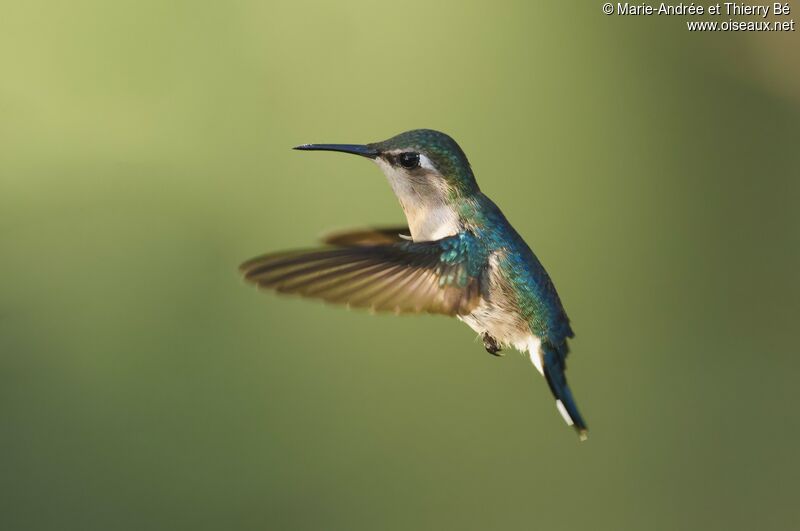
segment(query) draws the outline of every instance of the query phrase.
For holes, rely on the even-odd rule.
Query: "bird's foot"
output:
[[[499,357],[503,355],[498,353],[502,350],[501,349],[497,342],[493,337],[486,333],[482,335],[484,346],[488,353]]]

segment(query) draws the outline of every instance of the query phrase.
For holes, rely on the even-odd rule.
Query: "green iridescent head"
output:
[[[471,193],[478,190],[468,159],[458,144],[447,134],[429,129],[418,129],[402,133],[387,140],[369,145],[389,164],[399,170],[405,170],[412,178],[416,172],[420,176],[426,176],[433,179],[442,178],[448,186],[463,194]]]

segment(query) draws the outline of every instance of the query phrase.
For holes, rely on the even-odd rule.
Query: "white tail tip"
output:
[[[563,419],[564,419],[568,426],[572,426],[574,423],[572,419],[566,409],[561,400],[556,400],[556,404],[557,408]]]

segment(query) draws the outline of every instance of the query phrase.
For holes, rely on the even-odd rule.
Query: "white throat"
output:
[[[375,161],[387,177],[389,183],[398,199],[407,219],[413,241],[431,241],[454,235],[460,231],[459,216],[455,211],[446,201],[447,190],[439,183],[427,180],[423,181],[411,182],[408,175],[389,164],[378,156]]]

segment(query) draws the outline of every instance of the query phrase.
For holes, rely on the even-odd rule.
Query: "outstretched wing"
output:
[[[331,245],[341,246],[362,245],[375,245],[396,243],[411,240],[409,228],[403,225],[403,227],[381,228],[375,228],[334,232],[327,235],[322,239],[323,243]]]
[[[437,241],[416,243],[405,241],[397,243],[374,245],[351,245],[268,255],[253,259],[239,266],[246,280],[281,293],[288,293],[380,311],[392,311],[396,313],[431,313],[451,315],[466,315],[478,304],[480,297],[480,279],[485,261],[471,251],[475,241],[471,235],[463,233]]]

